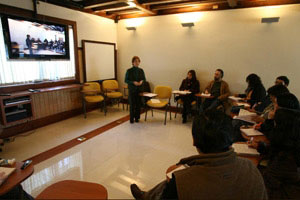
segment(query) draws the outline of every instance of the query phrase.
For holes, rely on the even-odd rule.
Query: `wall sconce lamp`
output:
[[[261,23],[272,23],[277,22],[275,23],[279,22],[280,17],[271,17],[267,18],[262,18]]]
[[[137,27],[126,27],[127,30],[134,30],[135,32],[136,28]]]
[[[187,23],[182,23],[180,24],[184,27],[189,27],[190,28],[194,26],[194,23],[193,22],[189,22]]]

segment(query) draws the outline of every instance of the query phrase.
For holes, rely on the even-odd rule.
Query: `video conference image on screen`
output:
[[[13,57],[19,57],[42,56],[57,56],[61,55],[62,56],[66,55],[66,51],[65,44],[66,46],[65,37],[65,26],[54,25],[42,24],[36,22],[32,22],[24,20],[8,19],[9,31],[10,36],[12,53]]]

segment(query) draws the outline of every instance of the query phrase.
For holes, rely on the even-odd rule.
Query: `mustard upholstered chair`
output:
[[[104,113],[106,116],[106,109],[105,100],[103,96],[101,94],[101,88],[99,83],[95,82],[88,82],[90,83],[85,83],[83,87],[81,93],[82,91],[83,97],[83,104],[84,116],[86,119],[86,103],[99,103],[103,102],[103,107],[102,106],[101,110],[104,109]]]
[[[170,114],[170,121],[171,119],[170,101],[172,94],[172,88],[168,86],[156,86],[154,89],[154,93],[157,94],[156,98],[154,98],[160,101],[157,103],[152,101],[152,99],[148,100],[146,103],[146,107],[145,122],[147,118],[147,112],[148,108],[165,108],[165,118],[164,125],[166,125],[167,112],[169,108]]]
[[[176,102],[176,106],[175,119],[177,115],[178,108],[178,106],[180,110],[182,110],[183,104],[183,103],[182,99],[180,99]],[[191,104],[191,106],[196,106],[196,101],[193,101]]]
[[[102,82],[102,85],[104,92],[105,97],[110,99],[113,100],[117,100],[118,102],[118,107],[120,102],[123,97],[122,93],[118,91],[119,89],[119,85],[117,81],[115,80],[106,80]]]

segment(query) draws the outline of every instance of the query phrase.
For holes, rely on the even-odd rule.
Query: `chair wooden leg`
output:
[[[153,109],[151,107],[152,117],[154,116],[153,113]]]

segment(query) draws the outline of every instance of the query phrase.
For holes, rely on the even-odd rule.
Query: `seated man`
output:
[[[229,88],[228,84],[224,81],[222,79],[224,75],[224,73],[222,69],[217,69],[215,72],[214,76],[214,80],[211,81],[205,89],[205,93],[207,94],[210,93],[213,98],[205,99],[204,103],[201,105],[200,110],[201,111],[203,111],[207,109],[211,109],[209,110],[216,108],[220,105],[224,104],[230,94]]]
[[[288,87],[289,83],[289,79],[285,76],[281,76],[277,77],[275,81],[275,85],[283,85],[287,87]]]
[[[272,103],[270,97],[270,95],[267,95],[262,101],[262,102],[253,106],[253,111],[259,112],[263,112],[266,108],[267,107]],[[281,85],[286,86],[284,87],[288,90],[287,88],[289,84],[289,79],[285,76],[281,76],[277,77],[275,81],[275,85]]]
[[[174,172],[169,182],[165,181],[162,182],[148,192],[141,191],[136,184],[131,184],[131,192],[136,199],[235,199],[252,200],[267,199],[266,189],[261,175],[255,165],[248,159],[238,157],[231,147],[232,141],[231,142],[232,127],[230,118],[220,111],[205,111],[199,116],[195,118],[192,129],[193,143],[199,154],[186,158],[180,160],[178,164],[189,166],[185,169]]]

